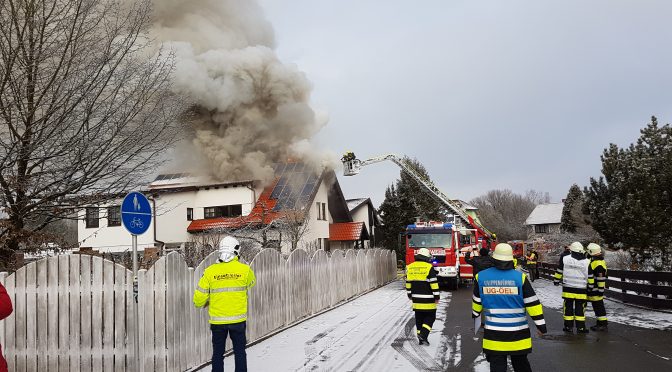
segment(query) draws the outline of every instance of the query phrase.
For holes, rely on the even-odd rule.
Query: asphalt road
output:
[[[592,332],[586,335],[569,335],[562,332],[563,322],[561,311],[543,308],[549,332],[540,339],[533,330],[533,352],[528,356],[534,370],[547,372],[562,371],[608,371],[612,372],[625,371],[672,371],[672,331],[665,331],[644,329],[615,323],[610,323],[608,332]],[[488,371],[488,365],[481,355],[482,330],[476,339],[473,334],[473,325],[469,311],[471,304],[471,288],[462,288],[452,293],[452,300],[446,310],[446,321],[442,332],[446,335],[462,333],[462,360],[466,363],[457,366],[457,371]],[[594,324],[594,320],[589,318],[589,324]]]

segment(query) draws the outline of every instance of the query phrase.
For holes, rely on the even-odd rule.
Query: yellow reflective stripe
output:
[[[473,301],[472,302],[472,310],[479,313],[481,312],[483,308],[482,304],[477,303]]]
[[[485,339],[483,341],[483,349],[491,350],[496,351],[516,351],[528,349],[532,347],[532,342],[531,338],[527,338],[522,340],[516,341],[497,341]]]
[[[607,321],[607,317],[606,316],[604,317],[597,317],[597,320],[603,321]]]
[[[422,327],[427,329],[427,330],[431,331],[431,327],[430,326],[426,324],[422,324]]]
[[[588,298],[586,298],[590,301],[599,301],[604,299],[604,296],[588,296]]]
[[[407,289],[411,289],[412,286],[410,282],[406,282],[406,287]]]
[[[434,303],[413,303],[413,304],[412,308],[418,310],[433,310],[437,308],[436,304]]]
[[[576,315],[574,316],[575,320],[581,321],[585,321],[586,317],[585,319],[585,316],[578,316]]]
[[[554,278],[559,280],[562,279],[562,274],[558,273],[555,273],[554,276]]]
[[[574,299],[583,299],[583,300],[587,299],[587,295],[585,294],[579,294],[568,292],[563,292],[562,295],[563,298]]]
[[[242,314],[240,315],[231,316],[223,317],[216,317],[212,316],[210,317],[210,321],[218,322],[222,322],[238,320],[246,319],[247,318],[247,314]]]
[[[247,287],[224,287],[222,288],[212,288],[210,289],[210,293],[233,292],[247,291]]]
[[[430,288],[433,290],[439,290],[439,286],[438,283],[434,282],[435,283],[430,283]]]
[[[566,320],[574,320],[574,316],[563,316],[563,319]]]
[[[543,315],[543,309],[541,304],[538,304],[533,306],[527,307],[527,311],[530,316],[534,316]]]

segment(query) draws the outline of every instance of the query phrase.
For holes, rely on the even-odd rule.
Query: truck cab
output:
[[[437,277],[441,285],[446,285],[452,289],[457,289],[460,280],[461,266],[466,264],[459,262],[464,260],[459,251],[460,245],[460,234],[453,224],[448,223],[429,221],[431,222],[418,222],[407,226],[404,237],[406,252],[406,265],[415,261],[415,251],[420,248],[427,248],[432,255],[432,263],[437,273]]]

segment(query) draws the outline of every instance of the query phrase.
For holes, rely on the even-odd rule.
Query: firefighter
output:
[[[473,273],[474,275],[481,271],[491,267],[494,265],[492,257],[489,256],[489,250],[486,248],[480,248],[479,252],[479,256],[471,257],[471,252],[466,252],[465,257],[465,262],[473,266]]]
[[[575,324],[578,333],[588,333],[585,323],[585,309],[588,289],[593,287],[594,280],[590,262],[586,259],[583,245],[578,242],[574,242],[569,245],[570,254],[561,256],[558,267],[554,276],[554,285],[563,284],[562,295],[564,300],[563,311],[564,325],[563,332],[572,333]]]
[[[219,249],[220,256],[218,262],[206,268],[194,293],[193,300],[195,307],[209,306],[209,321],[212,334],[213,351],[212,360],[212,372],[223,372],[223,361],[227,336],[230,333],[233,346],[236,372],[247,372],[246,353],[245,349],[246,339],[245,333],[247,316],[247,292],[255,283],[255,275],[249,266],[239,262],[240,245],[237,239],[227,236],[220,242]]]
[[[511,362],[515,371],[532,371],[526,355],[531,352],[532,342],[526,312],[534,320],[539,336],[547,332],[542,306],[525,274],[514,270],[513,263],[512,247],[505,243],[501,243],[496,246],[493,256],[494,267],[481,271],[476,275],[472,301],[472,317],[476,318],[485,310],[485,329],[483,339],[483,350],[490,365],[490,371],[507,371],[507,356],[511,356]]]
[[[537,252],[535,248],[533,247],[528,256],[526,256],[526,264],[530,275],[530,279],[532,282],[537,278],[539,277],[538,267],[537,266],[537,262],[539,257]]]
[[[595,326],[591,326],[590,329],[594,331],[608,331],[607,325],[608,325],[605,305],[604,304],[604,294],[607,277],[607,266],[600,246],[594,243],[590,243],[587,247],[588,252],[591,256],[591,260],[590,265],[594,275],[595,285],[588,293],[588,299],[591,303],[597,320]]]
[[[356,159],[354,152],[350,151],[346,151],[348,152],[345,152],[342,158],[343,163],[344,162],[351,161]]]
[[[429,345],[428,338],[429,333],[436,318],[436,311],[440,296],[439,288],[435,269],[431,263],[432,256],[427,248],[419,248],[415,254],[415,261],[407,266],[406,290],[409,298],[412,302],[412,307],[415,313],[417,337],[420,345]]]

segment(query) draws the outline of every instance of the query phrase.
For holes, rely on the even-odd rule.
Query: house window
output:
[[[107,212],[108,226],[121,226],[120,206],[112,206],[107,208]]]
[[[193,219],[193,208],[187,208],[187,219],[188,221],[192,221]]]
[[[86,228],[98,228],[99,226],[99,209],[96,207],[87,207],[86,210],[86,216],[85,220],[86,224]]]
[[[535,225],[535,233],[548,233],[549,231],[549,225],[545,224],[541,225]]]
[[[316,204],[317,212],[317,220],[326,220],[326,203],[317,202]]]
[[[204,218],[209,219],[209,218],[230,217],[237,217],[242,215],[242,204],[238,204],[234,205],[217,206],[209,207],[204,207]]]

